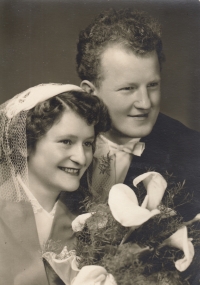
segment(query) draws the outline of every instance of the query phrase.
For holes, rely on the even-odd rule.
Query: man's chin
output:
[[[148,136],[151,132],[153,128],[153,125],[149,126],[143,127],[136,129],[135,129],[129,132],[127,132],[127,136],[131,138],[142,138]]]
[[[135,127],[133,127],[129,129],[123,129],[121,130],[114,128],[106,134],[106,137],[112,141],[119,144],[123,144],[134,138],[141,138],[145,137],[150,134],[153,128],[154,124],[149,124],[145,126]]]

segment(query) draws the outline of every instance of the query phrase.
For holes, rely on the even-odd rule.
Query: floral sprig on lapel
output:
[[[99,165],[98,167],[100,171],[100,175],[101,174],[107,173],[105,174],[110,175],[111,169],[110,163],[112,159],[110,156],[110,152],[108,152],[106,156],[102,155],[99,159]]]

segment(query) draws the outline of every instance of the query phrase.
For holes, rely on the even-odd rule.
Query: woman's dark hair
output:
[[[46,134],[49,129],[58,121],[60,120],[64,112],[68,109],[72,110],[74,112],[84,119],[88,125],[94,125],[95,137],[100,133],[108,131],[110,129],[111,123],[110,117],[107,108],[102,101],[97,96],[91,95],[83,91],[71,91],[62,93],[36,105],[33,109],[29,110],[27,114],[26,128],[27,144],[27,148],[32,152],[35,148],[37,141]]]

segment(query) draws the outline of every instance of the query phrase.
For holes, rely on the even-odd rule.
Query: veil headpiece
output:
[[[27,197],[24,192],[18,178],[20,175],[20,180],[26,185],[28,186],[27,150],[26,127],[27,112],[39,103],[44,101],[61,93],[74,90],[77,91],[83,91],[80,87],[69,84],[61,84],[50,83],[46,84],[41,84],[31,88],[15,96],[0,106],[0,199],[18,202],[21,201],[28,201]]]

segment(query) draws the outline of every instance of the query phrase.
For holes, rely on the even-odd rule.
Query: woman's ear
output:
[[[27,150],[27,161],[28,161],[31,151],[32,151],[30,147],[28,147]]]
[[[86,92],[92,95],[97,95],[96,88],[94,85],[94,84],[87,80],[83,80],[80,85],[81,88]]]

